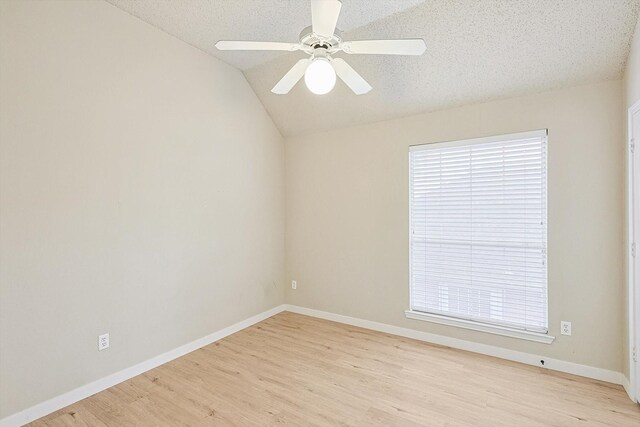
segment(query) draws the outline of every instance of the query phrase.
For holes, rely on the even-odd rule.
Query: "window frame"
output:
[[[555,337],[551,336],[548,331],[549,319],[549,300],[548,261],[546,272],[546,295],[547,299],[546,308],[547,332],[530,331],[525,329],[475,320],[452,315],[411,310],[413,297],[412,282],[413,272],[412,253],[413,247],[412,243],[413,217],[412,212],[413,208],[411,190],[412,182],[411,159],[411,152],[427,149],[442,148],[460,146],[467,146],[486,143],[494,143],[529,138],[542,137],[546,139],[547,148],[545,161],[547,170],[546,189],[546,234],[545,238],[547,254],[548,254],[548,191],[549,187],[548,176],[548,129],[539,130],[459,140],[410,145],[408,153],[408,205],[409,227],[408,231],[409,281],[409,309],[405,310],[405,316],[409,319],[425,321],[433,323],[478,331],[536,342],[550,344],[554,341]]]

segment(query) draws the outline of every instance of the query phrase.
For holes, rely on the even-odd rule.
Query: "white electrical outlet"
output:
[[[101,351],[106,349],[109,348],[110,343],[109,342],[109,332],[105,334],[99,335],[98,340],[98,350]]]
[[[572,326],[571,322],[565,321],[561,321],[561,334],[564,335],[571,336],[572,332]]]
[[[292,280],[291,284],[291,288],[295,290],[296,288],[297,290],[297,281],[293,280]]]

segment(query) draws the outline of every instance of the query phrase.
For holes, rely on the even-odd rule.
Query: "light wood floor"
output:
[[[319,425],[476,426],[640,426],[640,410],[619,386],[411,340],[285,312],[38,420],[30,425],[135,426],[273,425],[278,424],[301,426]]]

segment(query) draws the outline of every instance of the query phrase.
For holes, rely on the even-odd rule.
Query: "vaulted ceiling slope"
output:
[[[427,42],[427,52],[421,57],[350,55],[340,53],[374,88],[369,94],[356,96],[340,81],[328,95],[319,96],[311,94],[301,81],[288,95],[274,95],[269,90],[303,54],[299,52],[219,52],[213,46],[219,39],[281,41],[296,41],[301,30],[311,23],[310,3],[305,0],[203,0],[173,1],[151,0],[106,0],[116,6],[169,33],[241,69],[283,134],[288,136],[371,122],[500,98],[504,98],[563,87],[621,78],[640,9],[640,0],[344,0],[338,26],[346,40],[365,39],[421,37]]]

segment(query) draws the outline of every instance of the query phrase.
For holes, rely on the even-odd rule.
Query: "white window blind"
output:
[[[547,333],[547,134],[546,130],[502,136],[410,147],[410,288],[411,310],[448,316],[536,332]]]

